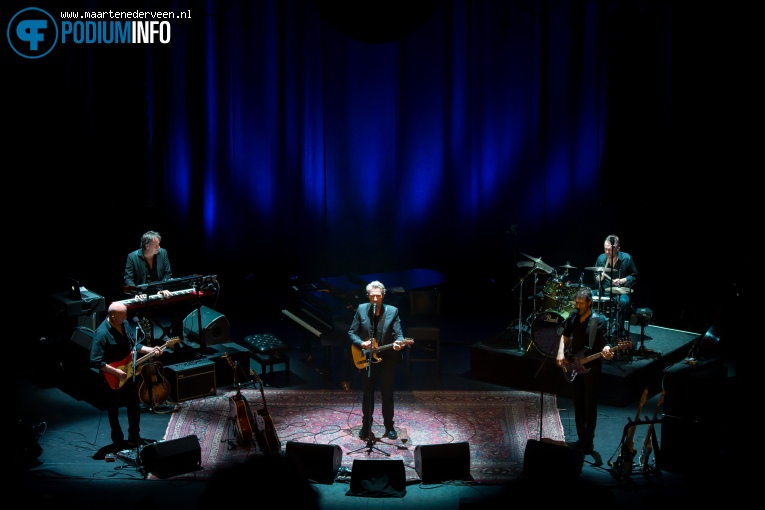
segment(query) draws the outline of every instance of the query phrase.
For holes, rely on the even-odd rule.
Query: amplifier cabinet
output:
[[[215,395],[217,390],[215,375],[215,363],[208,360],[197,360],[171,365],[165,367],[164,374],[171,386],[170,397],[174,402],[182,402],[188,400]]]

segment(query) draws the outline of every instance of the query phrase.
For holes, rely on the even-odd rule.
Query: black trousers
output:
[[[384,359],[378,363],[370,363],[369,367],[360,371],[363,381],[362,416],[362,429],[369,431],[373,422],[373,418],[375,402],[374,395],[377,380],[379,380],[383,421],[386,428],[392,428],[394,423],[394,398],[395,374],[398,364],[394,360]]]
[[[137,379],[134,383],[131,377],[125,382],[121,388],[114,390],[105,381],[103,385],[104,391],[104,401],[107,411],[109,424],[111,429],[111,439],[113,444],[119,444],[125,440],[123,429],[120,422],[120,410],[123,406],[126,410],[128,427],[128,441],[138,441],[140,438],[140,417],[141,413],[140,402],[138,394],[138,385],[141,379]]]

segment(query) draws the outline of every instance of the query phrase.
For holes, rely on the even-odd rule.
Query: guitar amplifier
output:
[[[165,367],[164,374],[171,386],[170,395],[171,400],[177,403],[183,401],[215,395],[217,391],[215,372],[215,363],[208,360],[199,360],[171,365]]]

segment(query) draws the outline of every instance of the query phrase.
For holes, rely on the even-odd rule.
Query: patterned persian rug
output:
[[[366,441],[358,438],[361,419],[361,391],[285,390],[265,388],[265,406],[275,428],[283,452],[288,441],[340,446],[342,450],[342,473],[350,473],[354,459],[401,459],[405,467],[407,482],[420,480],[415,467],[414,453],[416,445],[437,445],[456,442],[468,442],[470,452],[470,468],[473,481],[481,483],[500,483],[514,480],[522,474],[525,447],[528,439],[540,439],[540,415],[542,400],[539,393],[520,391],[431,391],[395,392],[395,425],[399,433],[397,441],[384,438],[378,391],[374,414],[373,437],[374,447],[389,454],[385,455],[374,449],[370,450]],[[262,454],[255,444],[240,446],[234,429],[241,418],[237,416],[243,405],[231,401],[235,390],[202,399],[184,402],[180,410],[172,415],[164,439],[168,441],[194,435],[199,439],[201,450],[201,469],[178,476],[195,478],[209,476],[220,464]],[[541,438],[550,442],[563,442],[565,438],[554,394],[545,394]],[[245,388],[241,393],[258,422],[258,411],[265,408],[261,392]]]

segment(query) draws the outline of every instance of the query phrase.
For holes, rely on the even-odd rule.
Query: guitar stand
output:
[[[652,426],[650,436],[654,457],[653,467],[646,465],[641,466],[638,462],[633,461],[635,457],[640,461],[641,452],[635,452],[631,466],[626,467],[620,464],[622,460],[620,457],[615,463],[609,460],[608,464],[611,468],[612,474],[617,477],[627,477],[637,474],[648,475],[652,474],[661,475],[660,462],[662,456],[656,432],[656,428]],[[628,423],[624,426],[623,435],[618,450],[622,449],[627,438],[629,429],[640,425],[661,424],[664,419],[642,420],[633,420],[628,417]]]

